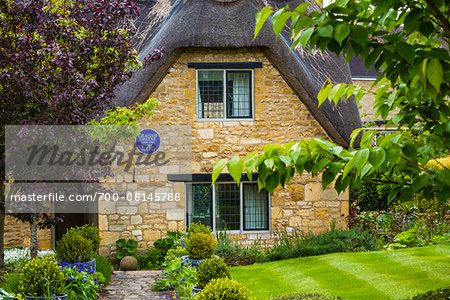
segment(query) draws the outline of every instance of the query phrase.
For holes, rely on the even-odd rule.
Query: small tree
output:
[[[1,163],[1,178],[5,180],[5,125],[31,124],[48,125],[73,125],[84,124],[102,114],[113,105],[114,92],[121,84],[130,78],[134,70],[142,66],[130,40],[133,30],[130,21],[139,15],[135,1],[129,0],[108,1],[102,0],[14,0],[0,0],[0,114],[2,125],[0,148],[2,154]],[[36,225],[40,218],[47,221],[41,224],[55,224],[44,216],[20,214],[17,218],[32,223],[32,244],[30,248],[33,258],[36,254]],[[0,208],[0,267],[3,263],[4,196]],[[163,50],[155,50],[144,61],[149,63],[162,57]]]
[[[335,190],[342,193],[351,183],[358,185],[363,179],[377,181],[390,187],[388,201],[399,199],[406,202],[414,194],[423,191],[426,198],[436,198],[440,201],[447,201],[450,196],[450,170],[444,165],[441,170],[435,170],[427,165],[429,161],[436,161],[436,154],[449,154],[450,138],[450,59],[449,52],[450,26],[450,0],[416,0],[412,1],[396,0],[370,0],[366,1],[338,0],[323,8],[319,4],[303,3],[293,9],[287,6],[275,12],[269,6],[262,9],[256,16],[255,38],[270,15],[274,31],[277,36],[284,30],[289,19],[288,29],[293,41],[291,50],[301,46],[311,52],[313,48],[330,51],[343,56],[347,61],[355,55],[362,58],[367,68],[373,65],[380,74],[369,90],[354,85],[326,81],[317,96],[318,106],[327,100],[337,103],[353,95],[358,102],[364,94],[371,93],[375,95],[374,114],[386,120],[390,111],[398,111],[386,126],[394,125],[410,132],[399,132],[377,138],[377,146],[372,145],[375,132],[367,130],[360,137],[360,148],[353,147],[354,142],[363,129],[356,130],[352,135],[350,149],[345,149],[323,139],[304,140],[283,145],[265,145],[263,153],[253,152],[244,159],[237,157],[230,160],[222,159],[214,165],[213,182],[226,166],[235,181],[239,182],[244,171],[250,176],[254,171],[258,171],[258,184],[260,188],[264,187],[270,192],[278,186],[287,184],[297,171],[300,175],[304,170],[316,177],[321,171],[323,188],[335,181]],[[419,135],[418,139],[411,138],[411,133]]]

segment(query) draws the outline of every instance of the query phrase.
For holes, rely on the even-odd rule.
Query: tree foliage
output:
[[[104,114],[106,110],[113,107],[114,93],[119,86],[131,77],[132,73],[142,65],[131,42],[131,37],[135,30],[130,21],[140,15],[135,0],[32,0],[0,0],[0,117],[2,128],[0,134],[0,150],[2,154],[0,162],[1,178],[5,179],[5,135],[4,126],[24,124],[49,125],[83,125],[95,118]],[[134,111],[109,111],[107,120],[122,122],[119,115],[126,115],[132,118],[148,113],[157,102],[148,102]],[[40,223],[41,227],[52,226],[56,221],[45,214],[18,214],[19,219],[32,223],[33,236],[36,236],[36,222]],[[157,49],[144,59],[144,65],[159,59],[163,56],[163,49]],[[0,214],[4,213],[4,199],[1,199]],[[0,231],[2,237],[4,220],[0,219]],[[3,253],[3,239],[0,237],[0,253]],[[0,255],[1,266],[4,256]],[[0,192],[4,195],[3,184]]]
[[[258,186],[270,191],[289,182],[296,172],[301,174],[304,170],[316,177],[321,172],[323,188],[335,181],[335,189],[342,193],[351,183],[358,185],[364,180],[370,180],[390,186],[389,201],[396,199],[409,200],[413,194],[423,191],[426,198],[437,197],[441,202],[450,198],[450,170],[445,166],[438,170],[430,168],[428,162],[449,153],[450,137],[450,59],[449,52],[450,26],[450,0],[366,0],[362,1],[338,0],[323,8],[318,4],[304,3],[294,8],[285,7],[276,11],[267,6],[256,15],[255,38],[265,22],[269,19],[277,36],[284,31],[292,37],[292,50],[300,46],[309,51],[315,48],[342,56],[348,61],[354,56],[361,56],[367,68],[373,66],[381,73],[369,89],[350,84],[326,81],[317,96],[319,106],[325,101],[337,103],[354,96],[358,102],[365,94],[373,94],[375,115],[387,120],[389,113],[395,111],[394,117],[388,120],[387,126],[398,126],[398,132],[375,139],[375,131],[358,129],[352,133],[351,146],[347,149],[322,139],[303,140],[282,145],[266,145],[263,153],[253,152],[245,158],[221,159],[214,165],[213,182],[226,166],[235,181],[239,182],[243,171],[250,177],[255,170],[258,174]],[[354,147],[354,142],[357,137],[361,139],[358,148]]]

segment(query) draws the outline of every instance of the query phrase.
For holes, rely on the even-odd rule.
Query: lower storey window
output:
[[[234,183],[216,183],[212,187],[210,183],[199,183],[197,184],[189,184],[187,187],[187,223],[201,223],[209,226],[215,230],[239,230],[243,231],[260,230],[268,230],[269,226],[269,198],[266,190],[258,191],[258,187],[256,183],[241,183],[239,186]]]

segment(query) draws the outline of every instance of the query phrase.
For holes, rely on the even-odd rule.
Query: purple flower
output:
[[[91,274],[96,273],[94,272],[96,271],[92,270],[87,271]]]
[[[89,280],[85,279],[82,279],[82,282],[87,282]]]
[[[68,281],[72,281],[74,278],[73,277],[69,277],[68,280]]]
[[[181,278],[181,282],[184,282],[185,281],[185,277],[184,276]]]
[[[78,267],[76,268],[78,272],[80,272],[84,271],[84,268],[82,267]]]
[[[96,279],[94,279],[94,284],[98,284],[98,280]]]

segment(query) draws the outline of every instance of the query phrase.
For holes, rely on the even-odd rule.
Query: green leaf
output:
[[[289,166],[290,165],[292,161],[291,157],[287,156],[280,156],[280,160],[287,166]]]
[[[303,47],[304,49],[306,45],[306,44],[309,40],[311,36],[314,31],[314,29],[315,28],[311,27],[307,29],[306,29],[301,35],[299,39],[300,42]]]
[[[342,169],[342,163],[338,162],[333,162],[329,164],[327,169],[324,172],[322,176],[322,186],[324,190],[334,179],[335,179],[337,175]]]
[[[344,179],[343,175],[340,175],[337,179],[335,183],[335,188],[338,193],[339,194],[346,189],[349,185],[350,181],[350,177],[345,177]]]
[[[271,174],[268,175],[265,180],[265,186],[266,190],[270,193],[277,188],[280,183],[280,175],[278,171],[276,171]]]
[[[227,163],[228,160],[225,158],[222,159],[221,159],[214,164],[213,168],[212,181],[212,185],[216,181],[220,174],[223,170],[227,164]]]
[[[343,173],[343,177],[346,177],[349,172],[353,169],[354,163],[354,159],[352,159],[345,165]]]
[[[356,152],[354,159],[354,163],[359,172],[360,172],[366,163],[368,159],[370,152],[370,150],[368,149],[363,149]]]
[[[440,91],[440,86],[443,80],[443,70],[441,64],[439,60],[435,58],[434,58],[429,61],[429,62],[426,67],[426,72],[427,78],[428,80],[437,91]]]
[[[402,42],[397,45],[396,50],[397,53],[410,64],[412,65],[414,64],[415,56],[415,48],[411,45],[404,42]]]
[[[407,187],[402,190],[399,198],[400,202],[406,202],[411,200],[413,195],[413,193],[411,187]]]
[[[244,163],[245,169],[247,173],[247,178],[248,176],[249,180],[252,180],[253,170],[256,169],[258,161],[259,155],[259,153],[257,152],[252,152],[245,158]]]
[[[333,36],[336,41],[341,45],[342,45],[342,41],[348,36],[350,32],[349,25],[345,23],[339,23],[335,28],[333,32]]]
[[[310,27],[313,23],[313,19],[308,16],[303,16],[303,17],[299,19],[295,25],[294,34],[294,38],[295,36],[296,38],[302,29]],[[306,4],[310,4],[308,3],[303,3]]]
[[[323,87],[322,87],[317,96],[318,102],[320,107],[322,103],[326,100],[330,92],[333,87],[332,85],[327,85]]]
[[[227,166],[227,168],[230,174],[233,178],[235,182],[239,185],[240,180],[242,176],[244,163],[242,159],[238,157],[233,157],[229,162]]]
[[[353,25],[351,28],[351,39],[353,40],[360,45],[364,47],[365,47],[365,45],[368,41],[368,34],[367,30],[363,27],[358,25]]]
[[[430,35],[434,30],[434,26],[432,22],[428,21],[426,22],[422,22],[419,27],[419,30],[421,34],[427,37],[431,36]]]
[[[330,161],[329,159],[325,158],[321,158],[319,161],[314,164],[312,170],[310,171],[314,174],[315,174],[322,170]]]
[[[337,94],[338,95],[339,95],[338,92],[340,90],[341,86],[341,84],[337,84],[335,85],[334,85],[328,95],[329,100],[332,101],[333,101]]]
[[[370,152],[368,160],[369,162],[373,167],[376,171],[384,162],[386,157],[386,153],[384,149],[382,148],[375,148],[370,151]]]
[[[448,186],[450,186],[450,171],[448,170],[439,170],[435,172],[435,175],[436,179],[437,179]]]
[[[323,37],[327,37],[331,38],[332,37],[333,29],[332,25],[326,25],[326,26],[319,28],[318,33],[319,36]]]
[[[292,16],[292,12],[287,12],[285,11],[286,7],[281,10],[280,9],[277,13],[276,12],[272,18],[273,25],[273,29],[275,33],[277,38],[283,29],[287,20]]]
[[[309,2],[304,2],[306,3],[303,3],[297,6],[294,10],[294,12],[299,14],[301,15],[306,11],[310,4]]]
[[[255,40],[262,27],[267,19],[272,13],[272,9],[269,7],[264,7],[262,10],[257,13],[256,13],[255,17],[256,21],[254,39],[252,40]]]

